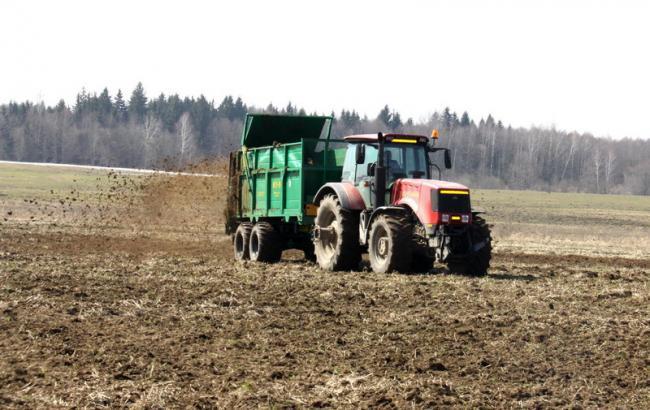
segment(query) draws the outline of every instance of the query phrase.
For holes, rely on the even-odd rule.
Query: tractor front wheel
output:
[[[354,270],[358,268],[361,260],[361,249],[359,243],[359,219],[357,214],[350,210],[342,208],[337,197],[333,195],[327,195],[320,202],[315,221],[314,249],[317,262],[322,269],[333,271]]]
[[[259,222],[254,225],[250,234],[249,247],[249,254],[252,261],[272,263],[280,260],[282,252],[281,238],[272,225],[266,222]]]
[[[252,224],[248,223],[241,223],[237,228],[234,235],[233,239],[234,255],[236,260],[244,260],[249,259],[249,244],[250,236],[252,228]]]
[[[411,239],[411,233],[412,225],[403,217],[395,215],[385,214],[377,217],[372,224],[369,239],[369,247],[368,247],[370,263],[373,271],[380,273],[387,273],[395,271],[402,272],[407,272],[410,270],[412,258]]]
[[[424,253],[418,252],[414,252],[412,258],[411,271],[414,273],[426,273],[430,272],[433,268],[435,258]]]
[[[466,275],[483,277],[481,276],[486,276],[490,264],[492,247],[491,244],[491,232],[489,226],[483,218],[475,216],[472,224],[469,228],[468,234],[471,240],[472,252],[470,256],[464,259],[459,260],[451,259],[447,264],[450,272]]]

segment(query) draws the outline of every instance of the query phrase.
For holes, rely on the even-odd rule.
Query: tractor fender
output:
[[[360,238],[363,244],[367,244],[368,238],[372,224],[377,217],[381,215],[390,214],[399,214],[403,215],[408,214],[413,212],[408,206],[401,206],[389,205],[380,207],[373,211],[367,223],[363,228],[363,232]]]
[[[314,204],[318,205],[325,196],[329,194],[333,194],[337,196],[342,208],[352,210],[361,210],[365,209],[365,204],[357,188],[353,184],[345,182],[330,182],[332,183],[327,183],[321,187],[314,197],[313,202]]]

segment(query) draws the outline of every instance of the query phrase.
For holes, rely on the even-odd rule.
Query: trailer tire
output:
[[[253,227],[251,223],[240,223],[237,228],[234,235],[233,240],[234,255],[236,260],[246,260],[250,258],[249,249],[249,244],[251,231]]]
[[[249,248],[249,256],[252,261],[272,263],[277,262],[281,259],[282,250],[281,239],[279,235],[272,225],[266,222],[258,222],[253,227],[250,235]]]
[[[359,242],[359,218],[358,214],[350,210],[342,208],[339,199],[334,195],[328,194],[320,202],[315,221],[315,229],[320,230],[314,239],[314,249],[317,262],[321,268],[330,271],[357,270],[361,261],[361,250]]]
[[[469,233],[472,244],[481,244],[482,247],[476,251],[473,255],[468,258],[461,260],[457,260],[451,259],[447,264],[450,272],[464,275],[481,277],[486,276],[490,265],[492,245],[491,244],[491,232],[489,226],[483,218],[475,216],[473,221],[469,228]]]
[[[411,247],[412,225],[406,218],[398,215],[388,214],[384,214],[377,217],[372,223],[368,244],[369,257],[371,266],[373,271],[379,273],[388,273],[396,271],[401,272],[407,272],[411,269],[412,256],[413,252]]]

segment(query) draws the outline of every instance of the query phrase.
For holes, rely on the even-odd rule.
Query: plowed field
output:
[[[448,274],[442,265],[425,275],[381,275],[369,272],[326,273],[302,259],[302,253],[287,251],[281,264],[234,263],[229,238],[222,234],[223,178],[106,175],[94,172],[70,175],[57,170],[35,171],[5,167],[0,172],[0,408],[106,407],[351,407],[549,407],[553,406],[649,408],[650,402],[650,198],[488,191],[477,192],[474,199],[487,210],[496,240],[491,274],[479,279]]]

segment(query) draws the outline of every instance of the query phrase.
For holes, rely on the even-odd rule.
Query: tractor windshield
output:
[[[400,178],[428,178],[428,167],[425,147],[421,145],[409,144],[396,144],[388,143],[384,146],[385,158],[385,165],[387,169],[387,183],[391,183]],[[349,148],[343,171],[343,179],[359,181],[367,177],[368,164],[376,163],[378,150],[376,144],[366,144],[365,160],[363,164],[357,164],[354,170],[349,166],[354,166],[354,156],[355,144],[350,144]]]
[[[426,158],[425,148],[420,145],[386,144],[384,148],[385,152],[385,164],[388,171],[388,182],[392,182],[400,178],[427,178],[427,172],[428,168]]]

